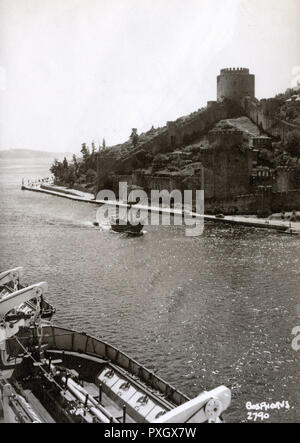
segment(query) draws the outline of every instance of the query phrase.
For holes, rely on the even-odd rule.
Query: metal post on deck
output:
[[[126,407],[124,404],[123,409],[123,423],[126,423]]]
[[[85,400],[84,403],[84,416],[86,416],[88,402],[89,396],[89,394],[86,394]]]
[[[101,403],[102,401],[102,383],[100,383],[99,386],[99,391],[98,402]]]

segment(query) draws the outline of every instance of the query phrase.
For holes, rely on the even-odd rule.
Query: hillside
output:
[[[295,125],[300,126],[300,86],[293,89],[288,89],[284,94],[280,94],[274,98],[278,101],[278,109],[275,114],[278,118],[287,122]]]
[[[51,169],[58,183],[68,186],[80,186],[96,193],[100,180],[102,186],[111,187],[118,176],[130,176],[133,172],[142,177],[167,177],[176,180],[178,185],[189,177],[199,178],[202,165],[212,177],[219,174],[215,169],[212,161],[214,149],[218,146],[225,146],[219,135],[226,131],[231,141],[229,145],[238,150],[231,167],[234,171],[234,164],[241,156],[241,161],[245,161],[248,151],[254,150],[256,154],[255,167],[275,170],[278,166],[298,167],[300,158],[300,134],[298,122],[300,117],[300,91],[288,90],[273,98],[260,100],[245,98],[245,102],[237,102],[226,98],[218,101],[208,102],[207,107],[167,123],[165,127],[156,128],[152,127],[149,131],[139,134],[137,129],[133,129],[129,139],[122,144],[110,147],[104,146],[97,151],[93,142],[91,148],[83,142],[80,157],[74,156],[71,161],[55,162]],[[97,178],[97,153],[100,157],[100,175]],[[252,179],[252,171],[244,172],[249,184]]]

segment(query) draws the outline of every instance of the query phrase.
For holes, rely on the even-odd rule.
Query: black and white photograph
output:
[[[202,424],[287,424],[300,421],[300,0],[0,0],[0,424],[98,424],[97,437],[118,441],[200,440]]]

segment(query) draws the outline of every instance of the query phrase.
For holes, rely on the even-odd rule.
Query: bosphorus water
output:
[[[271,422],[286,422],[299,421],[299,352],[292,349],[292,329],[300,324],[299,312],[300,272],[300,239],[282,235],[275,232],[241,227],[206,224],[203,236],[195,238],[184,237],[184,227],[146,227],[147,234],[139,238],[129,238],[109,232],[102,232],[94,226],[97,206],[21,190],[21,178],[48,175],[49,164],[44,160],[39,163],[23,160],[19,162],[0,160],[0,197],[1,217],[0,224],[1,270],[23,265],[27,282],[49,281],[48,299],[58,309],[54,320],[58,325],[77,329],[102,338],[121,349],[191,397],[222,384],[232,389],[232,403],[224,418],[230,422],[247,421],[246,403],[288,401],[290,409],[269,411]]]

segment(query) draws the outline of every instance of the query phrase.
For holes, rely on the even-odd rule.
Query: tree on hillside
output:
[[[86,174],[87,179],[88,183],[94,183],[97,177],[97,174],[95,170],[93,169],[89,169]]]
[[[60,162],[55,158],[53,163],[50,168],[50,172],[54,175],[55,179],[59,179],[61,175],[63,170],[63,166],[61,162]]]
[[[63,169],[66,170],[68,169],[69,165],[67,160],[66,157],[64,157],[63,162]]]
[[[75,169],[74,165],[69,165],[68,169],[64,170],[64,172],[62,178],[65,183],[68,184],[69,187],[72,187],[74,184],[76,180]]]
[[[93,141],[91,145],[92,147],[91,153],[88,160],[87,162],[86,160],[86,170],[92,169],[96,169],[96,149],[95,144]]]
[[[81,151],[84,161],[85,161],[89,158],[90,154],[89,148],[87,147],[86,143],[82,143],[82,146]]]
[[[286,144],[286,151],[291,154],[291,155],[296,157],[300,157],[300,130],[297,129],[290,132],[287,137]]]
[[[133,128],[130,137],[132,143],[134,148],[137,146],[139,138],[137,131],[137,129],[135,128]]]
[[[79,164],[77,158],[75,154],[73,154],[72,159],[74,167],[74,170],[75,176],[78,176],[79,168]]]

